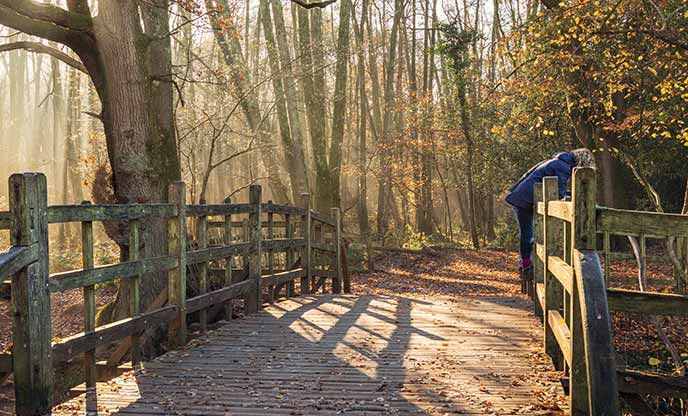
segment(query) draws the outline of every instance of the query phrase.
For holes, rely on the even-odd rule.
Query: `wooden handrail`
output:
[[[559,201],[557,178],[545,178],[541,191],[535,193],[537,209],[535,259],[536,266],[535,290],[531,290],[536,306],[536,312],[542,312],[545,328],[545,347],[558,369],[564,369],[564,361],[569,369],[569,395],[571,414],[601,415],[619,415],[619,405],[610,319],[602,269],[596,251],[596,211],[595,202],[596,184],[595,171],[591,169],[575,169],[573,176],[573,195],[571,201]]]
[[[618,392],[653,394],[665,394],[674,397],[688,397],[688,385],[677,377],[650,375],[616,368],[609,310],[643,314],[688,316],[688,296],[613,289],[607,289],[605,279],[610,269],[610,235],[634,236],[640,238],[641,256],[645,258],[645,238],[688,237],[688,216],[604,208],[595,206],[596,183],[594,169],[575,169],[573,177],[573,201],[558,201],[558,178],[545,178],[541,189],[535,191],[536,221],[536,237],[535,254],[536,276],[532,293],[537,312],[542,312],[545,318],[545,347],[558,369],[564,369],[563,360],[570,366],[570,405],[573,414],[604,415],[615,415],[619,413]],[[606,263],[602,266],[597,251],[597,235],[602,235]],[[564,305],[571,309],[564,312]],[[568,301],[561,303],[564,296]]]
[[[10,275],[13,306],[18,313],[13,326],[14,349],[11,355],[4,356],[0,370],[15,371],[16,414],[23,416],[50,413],[54,364],[83,354],[86,388],[95,395],[96,371],[95,351],[97,347],[121,340],[131,346],[132,363],[137,364],[141,358],[139,336],[148,328],[167,322],[170,346],[186,344],[188,336],[186,326],[191,313],[200,322],[202,331],[206,330],[211,308],[220,305],[226,319],[232,319],[232,299],[242,298],[246,314],[260,310],[263,302],[263,289],[268,289],[268,301],[273,302],[286,287],[286,297],[295,295],[295,282],[300,281],[303,295],[332,283],[331,292],[350,291],[350,282],[345,271],[339,209],[333,208],[333,222],[310,210],[310,196],[304,196],[303,206],[297,207],[262,202],[260,185],[250,186],[248,203],[232,204],[228,197],[224,204],[210,205],[205,204],[187,205],[185,184],[181,182],[170,184],[167,204],[95,205],[90,204],[47,206],[47,184],[43,174],[12,175],[10,194],[10,212],[0,212],[0,229],[10,229],[12,249],[0,255],[0,281]],[[80,222],[82,231],[82,269],[49,275],[48,266],[48,223]],[[82,331],[52,344],[50,311],[50,293],[82,288],[84,297],[84,326]],[[93,222],[119,221],[129,228],[129,261],[95,267]],[[96,327],[95,285],[117,280],[128,280],[130,317]],[[152,217],[167,221],[168,253],[154,257],[142,257],[139,233],[149,231],[140,224],[143,219]],[[139,294],[146,274],[164,272],[168,276],[167,307],[161,302],[142,313]],[[187,273],[193,273],[198,279],[198,295],[187,299]],[[222,227],[224,236],[211,242],[208,227]],[[275,263],[284,252],[288,270],[275,271]],[[217,277],[219,271],[224,286],[210,290],[210,277]],[[234,267],[236,257],[243,258],[241,272]],[[129,348],[117,348],[118,363]],[[190,241],[186,223],[196,226]],[[267,272],[262,266],[264,254],[267,259]],[[275,227],[284,228],[284,234],[274,232]],[[241,213],[245,221],[232,221]],[[274,221],[273,214],[281,215],[281,222]]]

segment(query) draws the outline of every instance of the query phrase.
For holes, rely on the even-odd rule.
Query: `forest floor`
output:
[[[376,271],[353,273],[352,284],[354,294],[370,294],[415,297],[495,297],[526,298],[521,294],[517,273],[517,254],[511,251],[497,250],[473,250],[445,249],[434,253],[402,254],[396,253],[384,254],[375,258]],[[617,315],[613,317],[616,349],[631,367],[646,369],[653,367],[658,370],[670,371],[672,366],[668,353],[659,341],[655,330],[647,317]],[[82,296],[79,290],[52,295],[53,336],[58,339],[82,331]],[[637,290],[637,270],[634,260],[613,261],[610,286]],[[672,284],[671,267],[665,262],[649,261],[648,276],[652,291],[669,292]],[[661,324],[677,349],[688,359],[688,337],[685,337],[686,319],[665,318]],[[10,345],[11,321],[10,304],[8,300],[0,300],[0,350],[7,350]],[[0,385],[0,415],[6,414],[8,400],[12,397],[11,378]],[[102,305],[114,299],[116,288],[110,285],[97,288],[97,303]],[[564,398],[554,395],[535,399],[538,406],[550,406],[554,413]],[[533,365],[544,365],[542,355],[533,355]]]

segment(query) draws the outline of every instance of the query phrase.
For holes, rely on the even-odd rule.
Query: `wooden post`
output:
[[[573,187],[572,198],[573,212],[571,228],[572,232],[571,241],[571,248],[573,255],[578,250],[588,250],[592,251],[596,249],[596,170],[592,168],[575,168],[573,174]],[[590,415],[589,388],[587,370],[585,341],[583,334],[583,320],[581,314],[581,301],[584,295],[579,291],[580,284],[573,284],[573,293],[570,299],[571,333],[571,342],[570,401],[570,407],[572,415]],[[583,276],[575,275],[576,283]]]
[[[198,241],[198,247],[200,251],[208,248],[207,216],[202,215],[197,218],[196,225],[196,237]],[[207,288],[208,262],[203,262],[199,264],[199,295],[207,293]],[[203,309],[199,311],[199,318],[202,334],[207,332],[207,309]],[[206,203],[203,200],[199,202],[202,205]]]
[[[139,259],[140,255],[139,220],[131,220],[129,223],[129,261],[135,261]],[[132,277],[130,284],[130,313],[133,318],[140,314],[140,275]],[[136,335],[132,335],[130,340],[131,348],[131,354],[132,364],[135,366],[139,366],[141,361],[141,352],[140,337]]]
[[[168,248],[169,254],[176,257],[178,261],[177,267],[168,271],[168,304],[177,306],[177,319],[169,323],[169,338],[172,345],[180,346],[186,343],[187,336],[186,313],[186,199],[185,186],[184,182],[179,181],[170,185],[169,190],[169,202],[177,206],[177,216],[168,220]]]
[[[551,358],[556,369],[561,371],[565,365],[565,361],[563,353],[556,339],[549,322],[549,311],[561,311],[563,299],[563,289],[560,283],[549,270],[548,266],[550,257],[554,255],[562,255],[562,247],[560,242],[562,227],[561,221],[549,216],[549,202],[559,200],[558,177],[547,177],[543,179],[543,188],[544,206],[545,212],[543,218],[544,242],[544,261],[543,276],[545,295],[545,299],[543,311],[543,317],[545,337],[545,349],[547,353]]]
[[[245,243],[250,241],[250,236],[248,218],[244,218],[242,221],[242,239]],[[249,251],[245,251],[242,257],[242,266],[244,270],[246,278],[247,280],[247,276],[249,265]]]
[[[274,239],[274,215],[272,211],[267,214],[268,227],[267,232],[267,237],[270,241]],[[271,247],[267,253],[268,273],[270,275],[274,274],[274,251]],[[268,294],[268,301],[270,304],[274,304],[276,294],[274,293],[275,287],[274,285],[270,285],[267,292]],[[268,204],[272,205],[272,201],[268,201]]]
[[[86,410],[88,414],[97,414],[97,405],[96,382],[97,382],[95,349],[84,352],[84,366],[86,390]],[[84,270],[89,270],[94,268],[94,252],[93,225],[91,221],[85,221],[81,223],[82,239],[82,266]],[[84,304],[83,308],[84,330],[87,333],[95,330],[95,316],[96,312],[95,291],[95,287],[91,285],[83,287],[83,300]],[[91,205],[90,201],[83,201],[81,205]]]
[[[335,224],[334,235],[334,245],[335,249],[334,262],[335,277],[333,280],[333,293],[341,293],[343,280],[344,277],[342,271],[342,258],[341,251],[342,247],[341,242],[341,216],[340,209],[335,206],[332,210],[332,217]],[[346,284],[344,284],[345,288],[346,293]]]
[[[224,220],[224,236],[223,241],[225,245],[229,245],[233,243],[232,228],[232,215],[225,215]],[[224,283],[226,287],[230,286],[233,282],[232,270],[233,266],[233,256],[230,255],[225,261],[225,268]],[[232,320],[234,300],[229,300],[226,304],[225,309],[225,320]],[[231,198],[227,197],[224,201],[224,204],[231,204]]]
[[[542,262],[537,254],[537,244],[543,244],[544,237],[543,230],[543,218],[537,211],[539,202],[543,201],[543,186],[538,187],[534,187],[534,205],[533,210],[535,227],[534,230],[534,239],[535,243],[531,257],[533,265],[533,281],[524,281],[525,291],[535,302],[536,306],[536,311],[541,312],[539,306],[539,301],[537,301],[535,290],[535,283],[541,281],[547,265]]]
[[[260,185],[251,185],[249,189],[249,203],[251,206],[251,210],[248,221],[248,229],[251,246],[249,250],[248,263],[248,279],[252,281],[255,286],[245,298],[246,306],[246,314],[257,313],[261,307],[261,210],[261,198],[262,190]]]
[[[305,209],[305,213],[302,219],[302,235],[305,240],[305,247],[302,253],[302,266],[305,271],[305,276],[301,278],[300,287],[301,295],[310,294],[311,291],[310,284],[312,276],[311,263],[312,248],[311,221],[311,197],[309,193],[301,193],[301,206]]]
[[[610,233],[607,231],[605,231],[603,237],[604,264],[604,275],[605,287],[607,287],[609,282],[610,275],[611,253],[611,242]]]
[[[294,239],[294,228],[289,214],[285,214],[284,219],[285,220],[286,238],[290,240]],[[286,265],[285,269],[288,270],[292,268],[295,262],[294,255],[294,250],[290,244],[287,250],[286,255]],[[293,280],[287,283],[287,299],[295,295],[295,285]]]
[[[13,174],[9,180],[10,222],[10,238],[12,246],[29,246],[35,244],[38,250],[38,260],[12,276],[11,281],[12,292],[13,320],[12,337],[14,346],[12,355],[15,391],[15,409],[18,416],[46,415],[51,413],[51,405],[53,381],[52,345],[50,309],[50,296],[48,283],[49,271],[47,205],[47,186],[45,176],[37,173]]]
[[[324,242],[323,235],[323,224],[317,220],[312,226],[313,233],[312,240],[316,241],[321,244]],[[311,266],[314,270],[317,269],[323,269],[323,265],[318,261],[322,256],[322,252],[317,256],[311,255]],[[317,292],[319,280],[316,276],[312,276],[311,283],[311,289],[313,293]],[[326,278],[323,277],[322,293],[325,294],[326,292]]]

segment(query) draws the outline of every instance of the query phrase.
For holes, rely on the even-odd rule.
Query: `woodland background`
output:
[[[599,204],[614,207],[688,214],[688,2],[682,0],[187,0],[0,0],[0,179],[21,171],[42,171],[48,176],[49,204],[165,202],[169,183],[182,179],[188,184],[190,202],[242,202],[249,184],[262,183],[265,197],[279,203],[298,203],[302,192],[312,193],[316,210],[342,209],[346,234],[359,241],[410,248],[428,246],[516,248],[518,234],[509,207],[502,201],[511,184],[537,162],[557,152],[585,146],[594,150],[599,172]],[[663,262],[649,275],[653,291],[688,291],[688,241],[652,242],[650,248]],[[639,340],[657,331],[614,318],[623,351],[641,351],[624,359],[686,372],[655,340],[637,347]],[[477,275],[481,280],[517,264],[513,255],[461,250],[454,279]],[[51,230],[51,271],[78,267],[79,228],[63,226]],[[98,229],[98,265],[126,259],[128,234],[115,223]],[[126,316],[128,304],[122,290],[102,288],[100,323]],[[142,223],[147,256],[166,250],[154,236],[165,232],[164,223]],[[687,357],[684,321],[663,321],[682,358]],[[632,261],[614,267],[618,287],[637,288]],[[142,298],[144,308],[165,286],[164,278],[149,276]],[[465,285],[443,283],[427,293],[470,291]],[[414,276],[422,276],[435,259],[412,265]],[[0,185],[0,209],[7,209],[7,188]],[[616,250],[629,250],[626,240],[613,241]],[[685,413],[685,403],[669,403],[672,408]]]

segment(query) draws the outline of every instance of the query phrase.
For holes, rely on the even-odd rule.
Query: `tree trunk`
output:
[[[226,34],[221,19],[230,19],[227,0],[220,0],[216,3],[212,0],[205,1],[216,40],[221,50],[223,58],[230,72],[230,79],[234,87],[234,96],[239,102],[248,126],[258,137],[259,144],[265,146],[261,154],[263,163],[267,171],[271,190],[275,201],[281,203],[287,203],[291,200],[288,187],[282,181],[276,151],[273,147],[273,141],[269,129],[265,124],[265,120],[260,110],[256,93],[252,88],[250,75],[245,64],[238,39],[231,34]]]
[[[277,74],[273,72],[273,76],[282,75],[287,113],[291,135],[289,144],[285,143],[285,150],[291,173],[293,198],[295,202],[301,193],[310,191],[305,160],[304,143],[304,134],[298,110],[298,95],[294,78],[292,72],[290,48],[287,39],[286,29],[284,21],[283,10],[280,0],[271,0],[271,4],[275,28],[275,32],[280,62],[280,70]],[[261,9],[265,13],[266,9]],[[265,23],[265,16],[263,17]]]
[[[319,191],[321,203],[321,212],[327,212],[332,207],[340,208],[340,186],[342,155],[342,146],[344,139],[344,134],[347,110],[347,94],[346,89],[348,78],[349,50],[349,39],[351,12],[351,0],[340,0],[340,9],[336,56],[335,87],[333,101],[333,121],[329,155],[327,188]]]
[[[380,154],[381,174],[379,183],[378,198],[378,233],[379,237],[383,238],[387,231],[388,222],[387,209],[390,200],[392,183],[391,178],[391,157],[388,150],[384,148],[390,141],[393,123],[393,117],[394,113],[393,109],[395,97],[394,88],[394,72],[397,50],[397,40],[400,22],[403,12],[403,0],[395,0],[395,13],[390,37],[388,61],[386,62],[384,100],[385,108],[382,132],[380,140],[384,143]]]
[[[357,69],[359,104],[359,126],[358,161],[358,211],[359,231],[364,241],[368,241],[370,229],[368,216],[367,191],[367,136],[368,102],[366,85],[364,48],[365,42],[365,27],[368,17],[368,0],[362,0],[361,20],[359,25],[354,24],[357,41]],[[355,9],[352,9],[352,16],[355,20]]]

